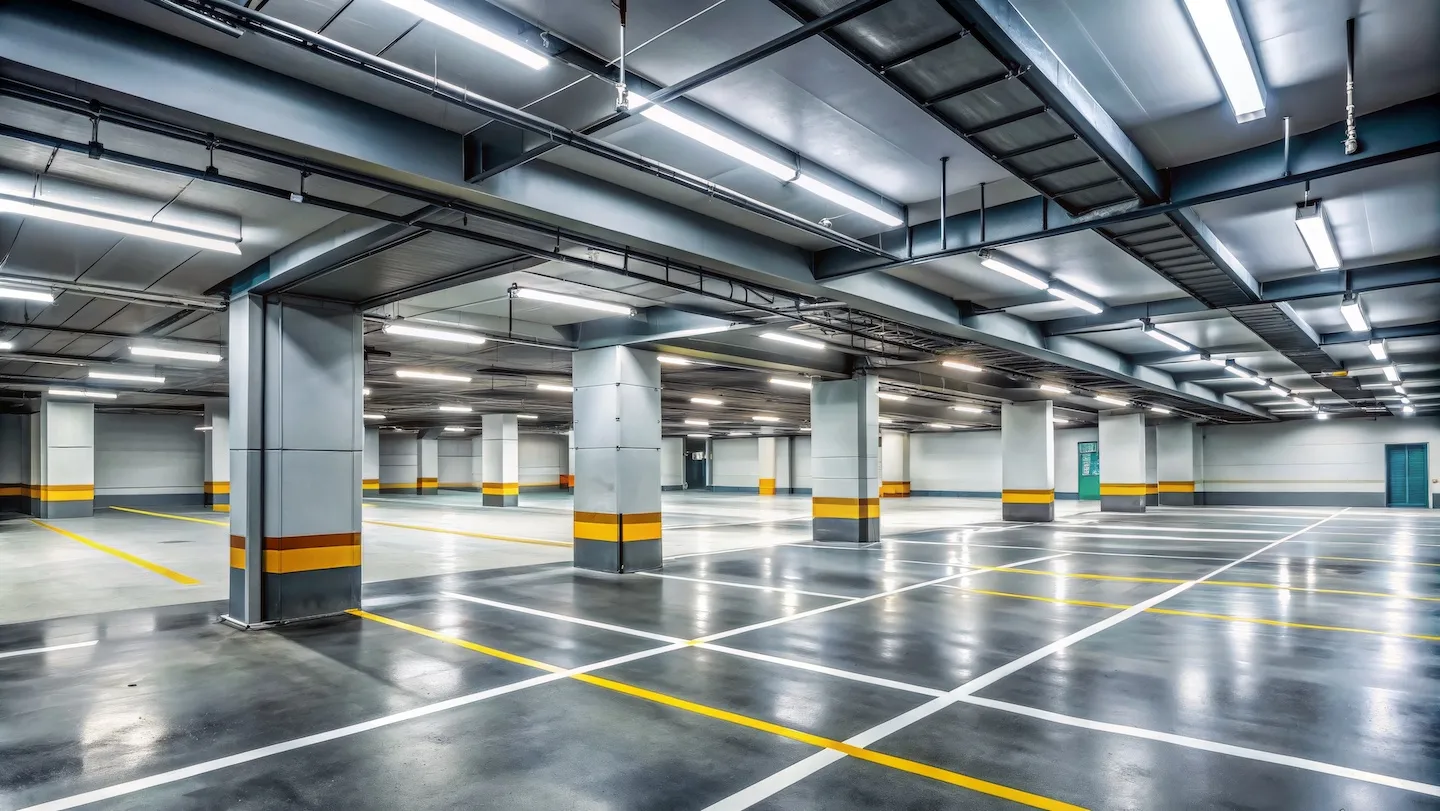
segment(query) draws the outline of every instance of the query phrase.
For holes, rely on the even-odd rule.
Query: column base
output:
[[[1146,506],[1146,496],[1142,495],[1101,495],[1101,512],[1108,512],[1144,513]]]
[[[1162,493],[1158,494],[1158,505],[1163,506],[1195,506],[1196,501],[1194,492],[1185,492],[1183,493]]]
[[[360,606],[361,566],[350,566],[283,573],[267,573],[263,575],[262,591],[264,599],[261,617],[248,622],[240,618],[244,615],[245,569],[232,566],[230,570],[230,593],[229,614],[222,617],[233,625],[246,629],[259,628],[335,615]]]
[[[482,506],[495,507],[513,507],[518,506],[518,495],[500,495],[485,493],[482,496]]]
[[[204,495],[203,504],[206,507],[213,508],[217,506],[224,506],[228,507],[230,503],[230,498],[228,494],[207,494]]]
[[[37,518],[44,519],[60,519],[84,517],[92,517],[94,512],[93,501],[89,500],[81,501],[45,501],[32,498],[29,502],[29,514]]]
[[[1032,522],[1053,522],[1055,517],[1055,508],[1054,501],[1043,503],[1026,503],[1008,502],[1002,503],[1002,520],[1007,521]]]
[[[605,541],[576,538],[574,542],[573,562],[575,567],[597,571],[617,573],[657,570],[664,564],[661,539],[629,541]]]
[[[880,527],[879,518],[848,519],[844,518],[823,518],[817,517],[812,519],[812,537],[815,542],[870,543],[880,540]]]

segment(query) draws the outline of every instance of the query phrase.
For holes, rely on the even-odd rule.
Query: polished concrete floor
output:
[[[1154,509],[1146,515],[1103,514],[1071,502],[1054,525],[1003,524],[995,502],[948,499],[885,500],[884,542],[859,548],[809,543],[806,499],[667,493],[664,571],[620,577],[575,571],[566,564],[567,499],[536,496],[518,510],[483,509],[460,493],[419,500],[377,499],[366,509],[364,610],[330,620],[247,634],[216,624],[225,532],[214,513],[120,514],[49,523],[67,535],[23,521],[0,521],[0,808],[492,809],[1440,809],[1440,512],[1207,507]]]

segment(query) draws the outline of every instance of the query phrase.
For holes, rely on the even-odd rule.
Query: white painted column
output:
[[[362,467],[362,495],[378,494],[380,489],[380,429],[376,427],[365,427],[363,434]]]
[[[563,489],[573,492],[575,487],[576,462],[575,453],[575,438],[573,429],[566,432],[567,437],[568,451],[566,474],[562,480]]]
[[[229,404],[227,399],[208,399],[204,405],[203,426],[210,429],[204,432],[203,482],[204,505],[217,511],[228,512],[230,501],[230,469]]]
[[[1158,506],[1159,502],[1156,426],[1146,426],[1145,433],[1146,497],[1145,502],[1146,506]]]
[[[46,394],[41,397],[39,411],[32,418],[30,494],[30,514],[38,518],[49,519],[87,517],[93,514],[94,488],[94,403],[57,398]]]
[[[1101,479],[1100,486],[1102,511],[1130,512],[1144,513],[1146,500],[1146,434],[1144,413],[1101,412],[1099,422],[1099,446]]]
[[[511,507],[518,505],[519,485],[519,441],[517,416],[513,414],[485,414],[482,419],[482,506]]]
[[[483,430],[481,435],[473,437],[470,441],[471,445],[471,466],[470,481],[473,485],[473,492],[480,492],[484,478],[484,438]],[[482,417],[482,428],[483,426],[483,415]]]
[[[1156,425],[1156,453],[1159,505],[1190,506],[1196,503],[1195,494],[1199,463],[1199,431],[1193,423],[1178,421]]]
[[[757,438],[758,484],[758,493],[763,496],[776,494],[776,468],[777,438],[773,436],[762,436]]]
[[[417,495],[434,495],[438,493],[439,473],[439,452],[438,441],[442,429],[428,429],[418,434],[416,453],[416,477],[415,486]]]
[[[880,540],[879,467],[878,376],[861,374],[847,380],[814,382],[811,395],[812,455],[812,536],[814,540],[865,543]]]
[[[1002,519],[1009,521],[1053,521],[1055,515],[1054,446],[1053,404],[1049,400],[1001,404],[1002,497]]]
[[[790,494],[793,488],[792,459],[793,437],[775,437],[775,494]]]
[[[909,497],[911,480],[910,471],[910,435],[907,431],[889,430],[881,430],[881,497]]]

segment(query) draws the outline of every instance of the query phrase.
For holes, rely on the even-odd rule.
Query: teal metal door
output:
[[[1391,507],[1429,507],[1428,466],[1428,447],[1424,444],[1386,445],[1386,504]]]
[[[1099,461],[1098,442],[1077,442],[1078,456],[1078,499],[1083,500],[1099,500],[1100,496]]]

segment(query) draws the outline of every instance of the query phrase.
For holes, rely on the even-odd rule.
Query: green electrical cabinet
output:
[[[1100,477],[1098,442],[1077,442],[1078,454],[1078,499],[1083,500],[1100,500]]]
[[[1427,445],[1423,444],[1386,445],[1386,504],[1390,507],[1429,507],[1429,501]]]

